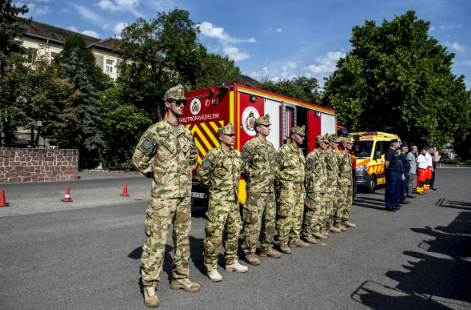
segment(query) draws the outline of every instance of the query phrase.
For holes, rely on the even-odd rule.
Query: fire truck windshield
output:
[[[374,141],[359,141],[357,145],[355,146],[354,153],[357,157],[361,158],[370,157],[372,150]]]

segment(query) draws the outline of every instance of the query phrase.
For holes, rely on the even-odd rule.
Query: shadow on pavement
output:
[[[356,197],[353,202],[352,206],[362,207],[364,208],[375,209],[384,211],[384,199],[371,198],[367,197]]]
[[[365,281],[350,297],[356,301],[373,309],[471,309],[471,260],[467,259],[471,256],[471,212],[461,212],[447,227],[437,227],[412,228],[413,231],[436,239],[433,240],[423,240],[418,246],[422,252],[408,251],[403,252],[409,257],[409,265],[403,267],[409,271],[390,271],[386,273],[387,277],[399,283],[394,288],[372,281]],[[430,255],[423,253],[423,250],[428,251]]]
[[[171,281],[172,277],[172,267],[173,257],[171,257],[170,253],[174,248],[171,246],[167,244],[165,248],[165,254],[164,259],[163,266],[162,270],[167,273],[169,282]],[[135,249],[128,255],[128,258],[135,259],[135,260],[139,259],[140,260],[143,252],[142,247],[139,247]]]
[[[203,248],[203,239],[199,239],[192,236],[190,236],[190,259],[198,270],[204,275],[206,275],[206,269],[204,265]]]
[[[448,208],[466,210],[471,210],[471,202],[450,201],[446,201],[444,198],[440,198],[435,205],[435,206]]]

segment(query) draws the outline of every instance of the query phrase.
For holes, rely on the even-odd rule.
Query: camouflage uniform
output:
[[[337,196],[336,195],[338,188],[338,171],[337,156],[333,151],[327,150],[323,152],[321,156],[326,164],[327,170],[327,189],[325,197],[326,203],[326,216],[325,220],[324,227],[330,227],[333,223],[337,213],[336,212],[338,208]],[[328,142],[336,141],[336,135],[327,135]]]
[[[327,188],[327,170],[326,165],[320,154],[324,152],[319,153],[315,150],[314,150],[308,154],[306,158],[305,175],[305,183],[307,194],[307,209],[305,215],[303,234],[304,237],[312,236],[316,233],[320,234],[325,221],[326,211],[325,195]],[[316,137],[316,141],[322,141],[323,137],[321,136]]]
[[[338,222],[343,221],[349,221],[349,213],[350,207],[352,200],[352,159],[350,154],[343,151],[338,153],[339,181],[340,191],[338,194],[339,198],[341,196],[343,197],[340,199],[341,203],[338,214]],[[346,143],[351,141],[347,139],[342,139],[341,143]]]
[[[300,240],[300,235],[302,224],[304,208],[303,189],[305,160],[304,155],[301,149],[295,147],[290,143],[284,145],[277,151],[276,156],[275,174],[276,182],[281,185],[279,201],[278,218],[277,226],[278,228],[278,244],[283,245]],[[293,127],[290,131],[304,136],[304,126],[300,127]]]
[[[179,124],[177,136],[169,122],[165,119],[150,127],[142,136],[134,152],[132,159],[134,166],[147,177],[153,178],[151,193],[152,198],[147,209],[147,216],[145,222],[145,231],[147,239],[143,247],[143,252],[141,260],[142,267],[141,272],[143,285],[157,287],[159,280],[159,276],[162,269],[167,235],[170,225],[173,224],[173,238],[175,250],[175,255],[172,266],[172,278],[177,279],[183,279],[188,277],[189,271],[188,262],[190,254],[189,239],[191,224],[191,173],[197,163],[198,152],[190,130],[183,125]],[[184,99],[183,89],[180,85],[171,89],[166,93],[165,98]]]
[[[239,151],[232,149],[229,151],[224,150],[222,146],[218,146],[207,153],[197,171],[196,176],[199,182],[209,187],[209,203],[206,215],[207,219],[205,229],[206,237],[204,241],[204,263],[208,272],[217,268],[217,263],[223,236],[223,230],[225,230],[225,253],[224,257],[227,265],[233,264],[238,262],[238,246],[239,234],[242,227],[238,199],[238,189],[241,173],[242,159]],[[234,134],[233,126],[230,122],[228,125],[219,129],[217,134]]]
[[[243,232],[243,242],[242,247],[244,251],[245,255],[254,254],[258,243],[260,233],[263,225],[263,239],[260,246],[261,252],[270,250],[273,246],[274,237],[276,225],[276,205],[274,189],[274,175],[275,155],[276,151],[272,143],[268,141],[262,141],[256,137],[247,142],[242,149],[242,156],[243,162],[242,175],[247,183],[247,200],[244,206],[243,213],[243,221],[245,224]],[[256,120],[255,125],[270,125],[268,114]]]

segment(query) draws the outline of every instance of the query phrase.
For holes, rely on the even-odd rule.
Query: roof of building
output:
[[[241,82],[242,84],[254,87],[259,87],[263,84],[262,83],[248,76],[244,75],[241,74],[240,79],[241,77]]]
[[[112,49],[112,38],[103,39],[97,38],[76,32],[69,30],[46,24],[35,21],[31,21],[31,23],[26,27],[28,28],[27,35],[39,37],[62,43],[64,43],[66,39],[74,35],[80,35],[84,40],[88,48],[93,46],[93,45],[108,49]]]

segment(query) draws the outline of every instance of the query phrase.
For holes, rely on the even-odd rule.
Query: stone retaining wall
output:
[[[57,181],[78,180],[78,150],[66,149],[42,149],[20,148],[6,148],[2,147],[0,150],[0,183],[42,182],[53,181]]]

